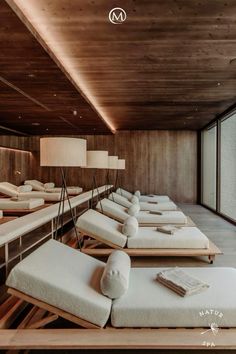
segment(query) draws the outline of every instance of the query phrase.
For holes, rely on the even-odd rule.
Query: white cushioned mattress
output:
[[[210,286],[207,290],[199,294],[183,298],[156,281],[156,274],[163,269],[155,268],[132,268],[130,272],[130,282],[128,291],[120,298],[113,301],[111,320],[114,327],[209,327],[209,324],[216,323],[220,327],[236,327],[236,269],[230,268],[182,268],[188,273],[209,284]],[[212,310],[214,310],[224,315],[222,317],[214,315],[202,314]],[[199,333],[199,341],[202,337]]]
[[[104,326],[108,319],[111,308],[111,300],[101,294],[100,287],[100,280],[105,264],[76,250],[54,240],[50,240],[43,245],[13,268],[6,282],[7,286],[11,287],[42,301],[59,308],[90,322],[100,326]]]
[[[183,227],[177,231],[172,235],[165,234],[157,231],[155,227],[140,227],[138,231],[137,235],[128,238],[127,245],[128,248],[166,248],[177,249],[179,248],[184,249],[193,248],[200,249],[204,249],[209,248],[209,241],[207,237],[196,227]]]
[[[141,202],[156,201],[160,203],[165,202],[169,202],[170,200],[171,199],[167,196],[156,195],[152,196],[145,195],[141,195],[139,199],[140,201]]]
[[[44,199],[40,198],[13,201],[13,200],[6,198],[1,198],[0,201],[0,208],[4,210],[11,209],[32,209],[40,206],[44,204]]]
[[[146,224],[160,224],[165,223],[182,224],[187,223],[187,218],[183,212],[177,211],[163,211],[163,215],[159,215],[151,214],[147,211],[140,211],[136,217],[139,223]],[[129,215],[127,212],[127,208],[124,207],[108,199],[105,198],[101,201],[103,209],[103,212],[109,216],[111,216],[120,221],[124,222]],[[102,210],[99,202],[96,207],[100,212]]]
[[[76,225],[81,232],[88,233],[88,235],[92,235],[96,236],[100,239],[106,241],[111,242],[118,246],[124,247],[128,238],[121,232],[122,228],[122,224],[94,210],[90,209],[83,214],[77,219]]]
[[[67,187],[68,194],[71,195],[77,195],[81,193],[82,193],[83,189],[79,187]],[[61,189],[60,187],[56,187],[54,188],[49,188],[45,190],[48,193],[61,193]]]
[[[141,210],[156,211],[163,211],[167,210],[172,211],[177,209],[177,205],[174,203],[170,201],[171,202],[161,202],[157,204],[147,203],[149,202],[140,202],[140,208]]]

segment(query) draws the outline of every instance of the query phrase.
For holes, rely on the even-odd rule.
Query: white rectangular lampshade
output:
[[[108,168],[111,169],[117,169],[118,161],[118,156],[108,156]]]
[[[108,151],[87,151],[87,163],[86,168],[92,168],[103,169],[107,169],[108,167]]]
[[[86,157],[87,159],[86,152],[87,142],[85,139],[61,137],[52,137],[48,138],[40,138],[40,166],[65,167],[73,167],[86,166]]]
[[[126,169],[125,168],[125,159],[118,159],[117,169],[122,170]]]

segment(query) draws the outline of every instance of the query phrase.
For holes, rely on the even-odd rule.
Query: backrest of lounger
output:
[[[0,182],[0,193],[1,193],[8,196],[13,197],[17,196],[18,194],[18,187],[10,183],[6,182]]]
[[[111,309],[111,300],[102,294],[100,290],[100,281],[105,265],[106,264],[90,256],[84,254],[66,245],[54,240],[50,240],[41,246],[13,268],[7,280],[6,285],[35,298],[87,321],[102,327],[105,325],[109,317]]]
[[[113,244],[120,247],[124,247],[127,241],[127,237],[121,232],[122,224],[92,209],[89,209],[78,218],[76,225],[80,231],[96,239]]]
[[[119,188],[116,190],[116,194],[117,193],[126,198],[129,200],[131,200],[131,199],[133,196],[133,194],[121,188]]]
[[[111,200],[118,204],[119,204],[127,208],[129,208],[131,205],[132,207],[132,203],[126,198],[117,193],[113,192],[111,194],[110,192],[109,199]]]
[[[96,209],[110,217],[115,219],[121,222],[124,222],[128,217],[127,208],[124,207],[119,204],[116,203],[111,200],[104,198],[103,200],[102,198],[101,203],[99,202],[97,203],[96,208]],[[102,204],[102,207],[101,209],[101,205]]]
[[[32,186],[32,189],[36,191],[45,191],[44,184],[41,182],[37,180],[27,180],[23,183],[26,185],[28,185]]]

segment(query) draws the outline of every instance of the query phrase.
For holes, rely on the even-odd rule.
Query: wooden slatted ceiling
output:
[[[79,134],[110,133],[110,130],[95,111],[75,88],[45,51],[42,47],[5,1],[0,1],[0,43],[1,47],[0,54],[0,126],[4,126],[26,134],[68,134],[75,133]],[[1,129],[0,134],[12,134],[11,132]],[[32,125],[32,123],[40,123],[40,125]],[[72,111],[77,111],[76,116]]]
[[[236,75],[236,26],[235,18],[236,10],[236,0],[123,0],[119,2],[112,0],[70,0],[7,0],[18,14],[22,11],[56,57],[72,75],[74,80],[78,82],[82,80],[116,129],[199,129],[225,110],[235,103]],[[127,14],[127,20],[121,25],[113,25],[108,20],[108,11],[117,6],[122,6]]]

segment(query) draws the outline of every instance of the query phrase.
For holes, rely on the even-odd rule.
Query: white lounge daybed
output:
[[[33,191],[37,191],[51,193],[61,193],[61,188],[57,187],[55,187],[55,183],[52,182],[48,183],[43,183],[37,180],[26,180],[24,183],[24,185],[29,185],[31,186]],[[69,195],[77,195],[81,193],[82,193],[83,189],[80,187],[72,186],[68,186],[67,189]]]
[[[0,210],[0,218],[4,217],[3,216],[3,212],[4,211]]]
[[[177,256],[181,255],[188,256],[207,256],[212,263],[215,255],[221,253],[219,249],[196,227],[182,227],[176,231],[173,235],[168,235],[156,230],[156,227],[132,227],[131,233],[124,231],[124,225],[90,208],[77,219],[76,226],[81,235],[88,236],[98,242],[84,241],[83,252],[94,256],[109,255],[114,248],[120,248],[130,255],[141,256]]]
[[[11,294],[58,315],[87,328],[104,327],[107,323],[110,315],[112,327],[164,327],[208,327],[211,322],[210,316],[200,314],[208,309],[215,309],[224,315],[217,318],[217,326],[222,327],[236,327],[236,269],[230,268],[182,268],[189,274],[208,284],[209,288],[201,293],[183,298],[157,282],[156,276],[164,268],[130,268],[130,258],[121,251],[115,251],[108,260],[107,264],[51,239],[14,267],[9,276],[6,283]]]
[[[113,192],[111,192],[108,198],[113,201],[127,208],[128,208],[133,204],[137,203],[140,207],[140,210],[149,211],[170,211],[177,210],[177,205],[171,201],[167,202],[163,202],[155,204],[155,202],[145,202],[139,201],[137,196],[132,196],[131,201],[129,200],[125,197],[117,193]]]
[[[24,185],[19,187],[7,182],[0,182],[0,193],[7,196],[12,197],[17,197],[24,200],[27,199],[33,199],[38,198],[43,199],[48,202],[56,202],[60,200],[60,193],[50,193],[46,192],[32,191],[32,187]]]
[[[134,195],[138,197],[140,201],[145,202],[153,201],[154,202],[160,202],[158,203],[165,202],[169,202],[170,200],[170,198],[168,196],[164,195],[151,195],[153,194],[147,195],[141,195],[140,191],[135,191],[137,192],[132,193],[122,188],[118,188],[115,192],[125,197],[129,200],[131,200],[131,199]]]
[[[28,210],[36,208],[40,206],[44,205],[44,199],[40,198],[29,199],[25,200],[12,200],[9,198],[0,198],[0,208],[3,210],[16,210],[21,209]]]
[[[139,211],[135,214],[129,214],[129,210],[130,208],[134,209],[132,205],[129,209],[122,206],[116,203],[109,199],[105,198],[96,204],[96,209],[113,218],[119,221],[124,222],[126,218],[130,215],[132,215],[136,217],[140,225],[146,225],[148,226],[160,224],[187,224],[188,220],[184,213],[180,211],[161,211],[162,215],[153,214],[149,211]]]

